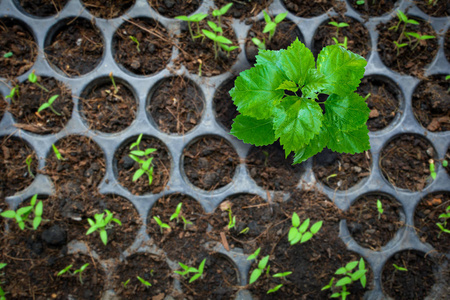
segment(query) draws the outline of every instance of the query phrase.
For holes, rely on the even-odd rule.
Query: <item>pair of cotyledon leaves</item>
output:
[[[355,92],[365,71],[366,59],[337,45],[328,46],[322,49],[317,58],[317,68],[312,52],[297,39],[287,49],[277,51],[261,50],[256,58],[256,66],[240,73],[230,94],[240,114],[235,119],[230,133],[247,143],[257,146],[269,145],[279,139],[287,157],[293,151],[295,152],[294,163],[299,163],[320,152],[326,147],[333,151],[352,154],[370,149],[368,130],[366,124],[370,111],[364,99]],[[319,93],[329,95],[324,103],[325,113],[316,101]],[[285,94],[286,90],[291,91],[295,96]]]

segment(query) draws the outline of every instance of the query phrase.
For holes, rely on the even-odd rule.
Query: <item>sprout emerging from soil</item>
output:
[[[37,229],[42,221],[43,207],[43,203],[41,199],[38,203],[37,200],[37,193],[30,199],[30,206],[27,206],[20,208],[16,211],[10,210],[0,213],[0,216],[11,219],[15,219],[16,222],[20,229],[24,230],[26,226],[28,229],[38,230]],[[35,214],[33,220],[28,220],[31,213]],[[31,223],[32,227],[28,227],[25,223]]]
[[[260,252],[261,248],[258,248],[255,252],[250,255],[249,256],[247,259],[247,260],[251,260],[254,259],[257,263],[257,258]]]
[[[65,160],[63,156],[62,156],[60,152],[54,144],[52,144],[52,148],[54,152],[57,159],[61,161],[61,160]]]
[[[339,28],[348,27],[349,25],[348,23],[342,22],[338,23],[333,21],[331,22],[329,22],[329,24],[336,27],[336,36],[334,37],[332,37],[332,40],[336,43],[334,44],[344,47],[346,50],[347,48],[348,39],[345,35],[344,40],[343,44],[339,42]]]
[[[140,51],[140,44],[137,38],[133,36],[130,35],[129,38],[136,44],[136,48],[139,53]]]
[[[30,175],[30,176],[34,178],[35,177],[31,170],[32,157],[32,155],[28,155],[25,161],[25,162],[27,166],[28,172]]]
[[[60,96],[58,95],[52,95],[54,96],[50,97],[46,103],[44,103],[39,107],[37,112],[39,113],[43,110],[47,108],[51,108],[49,109],[54,113],[59,116],[61,116],[61,114],[56,111],[52,106],[53,102]]]
[[[394,268],[399,271],[407,272],[408,271],[407,268],[398,266],[399,265],[393,264]]]
[[[275,17],[273,21],[268,14],[267,15],[266,11],[263,11],[264,17],[266,24],[263,30],[263,33],[269,33],[269,41],[272,40],[276,30],[276,26],[285,19],[288,13],[286,12],[280,14]]]
[[[35,70],[33,70],[32,73],[29,74],[28,79],[31,83],[33,83],[43,90],[48,93],[49,91],[48,89],[41,85],[38,81],[38,79],[36,75],[35,74]]]
[[[188,27],[192,40],[195,41],[195,39],[203,36],[200,31],[199,22],[206,18],[209,15],[204,13],[200,13],[190,16],[178,16],[174,18],[177,19],[188,22]],[[197,31],[196,35],[194,36],[191,25],[191,21],[192,22],[196,23]]]
[[[161,234],[163,234],[163,228],[170,229],[171,229],[170,225],[166,224],[168,223],[163,223],[158,216],[153,216],[153,218],[159,226],[161,231]]]
[[[441,223],[436,223],[436,224],[440,229],[441,230],[438,235],[438,239],[439,238],[442,232],[449,234],[450,234],[450,229],[445,228],[447,227],[448,220],[450,219],[450,207],[449,205],[446,209],[446,212],[443,214],[439,215],[439,219],[443,219],[444,221]]]
[[[137,279],[147,288],[152,286],[153,285],[139,276],[137,276]]]
[[[112,228],[113,224],[111,223],[113,222],[117,223],[119,226],[123,226],[122,225],[121,221],[115,218],[113,218],[113,214],[108,210],[105,210],[105,212],[100,214],[95,214],[94,219],[94,220],[88,218],[89,225],[91,226],[86,233],[86,235],[88,235],[96,231],[99,231],[100,237],[105,246],[106,246],[108,241],[107,236],[107,231],[105,230]],[[106,217],[104,218],[105,213],[106,212]]]
[[[192,225],[193,223],[185,219],[184,216],[180,215],[181,213],[182,204],[181,202],[177,204],[176,211],[171,215],[170,220],[171,221],[174,219],[176,219],[178,224],[179,220],[179,218],[180,216],[184,224],[184,229],[185,231],[187,229],[187,225]]]
[[[145,150],[140,150],[139,146],[142,139],[143,134],[140,134],[138,138],[135,143],[130,146],[130,150],[136,147],[137,150],[131,151],[129,157],[139,163],[140,168],[134,173],[133,178],[133,182],[139,179],[142,175],[147,174],[149,185],[151,185],[153,181],[153,174],[154,168],[153,161],[153,157],[149,157],[149,155],[158,150],[154,148],[149,148]]]
[[[377,200],[377,209],[379,214],[378,215],[378,219],[380,219],[382,214],[383,214],[384,210],[382,206],[382,202],[378,199]]]
[[[268,266],[269,257],[271,256],[267,255],[260,260],[256,269],[254,269],[250,276],[249,284],[252,284],[257,281],[257,280],[263,273],[267,266],[267,270],[266,272],[268,275],[268,272],[270,268],[270,266]]]
[[[112,71],[111,73],[110,71],[109,76],[110,78],[114,87],[114,94],[117,94],[118,90],[117,86],[114,79]]]
[[[429,162],[429,169],[431,178],[434,180],[436,179],[437,175],[435,168],[434,160],[432,159],[430,159]]]
[[[292,227],[291,227],[288,235],[288,239],[291,245],[293,245],[299,242],[303,243],[307,241],[313,237],[313,235],[317,233],[320,229],[322,227],[323,221],[316,222],[315,224],[311,226],[310,231],[307,231],[310,223],[310,218],[306,219],[301,225],[300,223],[300,219],[298,215],[294,211],[292,218]]]
[[[13,56],[13,53],[12,52],[8,52],[4,54],[3,57],[5,58],[9,58]],[[1,297],[1,293],[0,295]]]
[[[123,282],[122,283],[123,288],[124,286],[124,289],[126,289],[128,284],[130,281],[130,279],[127,280]]]
[[[263,41],[259,40],[259,39],[255,37],[251,39],[254,44],[258,47],[258,49],[262,50],[266,50],[265,39],[264,37]]]
[[[10,98],[13,103],[15,103],[14,98],[15,96],[19,97],[19,87],[17,84],[15,87],[11,89],[10,94],[5,96],[5,98]]]
[[[213,10],[212,14],[213,16],[218,18],[219,27],[221,27],[221,16],[228,12],[228,10],[232,7],[233,3],[229,3],[227,4],[221,8],[217,10]]]
[[[73,272],[73,273],[69,270],[71,269],[73,265],[70,265],[65,268],[58,273],[57,276],[60,276],[68,272],[70,275],[74,276],[78,274],[79,274],[79,280],[82,285],[83,285],[82,274],[89,265],[89,263],[86,263],[78,269]]]
[[[204,259],[203,259],[198,268],[190,267],[180,262],[179,263],[180,266],[182,267],[183,271],[173,271],[177,274],[181,275],[183,278],[190,273],[194,273],[196,275],[194,275],[190,278],[189,283],[191,283],[196,280],[202,277],[203,275],[204,267],[206,262],[206,258]]]

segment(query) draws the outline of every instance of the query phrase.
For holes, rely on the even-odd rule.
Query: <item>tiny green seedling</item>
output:
[[[48,99],[46,103],[44,103],[39,107],[37,112],[39,113],[43,110],[49,108],[54,113],[59,116],[61,116],[61,114],[54,109],[52,105],[54,102],[59,96],[60,95],[54,95]]]
[[[442,214],[437,218],[445,220],[441,223],[436,223],[436,224],[440,229],[441,230],[438,235],[438,239],[439,238],[442,232],[449,234],[450,234],[450,229],[447,229],[447,225],[448,221],[450,218],[450,206],[447,206],[445,213]]]
[[[221,16],[228,12],[228,10],[232,7],[233,3],[229,3],[227,4],[221,8],[216,10],[213,10],[212,14],[213,16],[218,18],[219,27],[221,27]]]
[[[114,94],[117,94],[118,90],[117,85],[116,86],[115,80],[113,76],[113,72],[111,72],[110,71],[109,76],[114,87]]]
[[[37,230],[37,229],[42,221],[43,208],[43,204],[42,200],[37,202],[37,193],[30,199],[30,206],[26,206],[18,209],[17,211],[9,210],[0,213],[0,216],[11,219],[15,219],[17,224],[22,231],[26,227],[30,229]],[[35,214],[33,220],[28,220],[31,213]],[[31,223],[32,227],[26,226],[26,223]]]
[[[112,222],[116,222],[119,226],[123,226],[122,225],[121,221],[113,217],[113,215],[110,211],[105,209],[105,213],[97,214],[95,214],[94,219],[88,218],[89,225],[91,226],[86,233],[86,235],[92,234],[93,232],[98,231],[101,239],[105,246],[106,246],[108,241],[107,236],[107,231],[105,230],[112,228],[113,224]],[[106,212],[106,217],[104,218],[105,214]]]
[[[136,44],[136,48],[139,53],[140,51],[140,44],[137,38],[133,36],[130,35],[129,38]]]
[[[10,94],[5,96],[5,98],[10,98],[13,103],[15,103],[14,98],[15,96],[19,97],[19,85],[16,85],[15,87],[11,89]]]
[[[249,227],[245,227],[244,229],[239,232],[239,234],[247,234],[249,231],[250,230]]]
[[[28,155],[25,161],[25,162],[27,166],[28,173],[29,173],[31,177],[35,178],[35,177],[31,170],[31,166],[33,158],[32,155]]]
[[[252,260],[254,259],[257,263],[257,258],[260,252],[261,248],[258,248],[255,252],[248,256],[247,260]]]
[[[166,224],[168,223],[163,223],[158,216],[153,216],[153,218],[159,226],[161,231],[161,234],[163,234],[163,228],[170,229],[171,229],[170,225]]]
[[[418,33],[414,32],[405,32],[405,36],[407,37],[410,42],[410,47],[411,45],[411,37],[415,38],[416,39],[416,43],[411,47],[411,50],[414,50],[419,44],[422,41],[436,38],[435,36],[429,35],[422,35]]]
[[[171,222],[174,219],[176,219],[178,224],[179,220],[179,218],[181,211],[182,206],[182,202],[179,202],[177,206],[175,212],[171,215],[170,220]]]
[[[82,274],[89,265],[89,263],[86,263],[78,269],[73,272],[73,273],[69,270],[71,269],[73,265],[70,265],[65,268],[58,273],[57,276],[60,276],[66,273],[68,273],[73,276],[77,275],[78,273],[79,277],[79,280],[81,284],[83,284],[82,275]]]
[[[251,39],[254,44],[258,47],[258,49],[262,50],[266,50],[265,39],[264,37],[263,41],[259,40],[259,39],[255,37]]]
[[[402,32],[400,37],[402,36],[406,28],[406,25],[409,24],[415,25],[419,25],[419,22],[415,21],[417,20],[409,19],[402,11],[398,10],[397,9],[397,14],[399,21],[397,24],[397,25],[390,27],[389,30],[391,30],[398,31],[399,27],[402,23],[403,22]]]
[[[52,144],[52,148],[57,159],[61,161],[61,160],[65,160],[63,156],[62,156],[60,152],[54,144]]]
[[[393,264],[394,268],[399,271],[402,271],[407,272],[408,271],[407,268],[398,266],[399,265]]]
[[[32,73],[29,74],[28,79],[31,83],[33,83],[43,90],[48,93],[49,91],[48,89],[41,85],[38,81],[38,79],[36,75],[35,74],[35,70],[33,70]]]
[[[137,276],[137,279],[146,287],[150,287],[153,285],[139,276]]]
[[[403,23],[402,29],[399,37],[398,40],[393,42],[395,44],[397,51],[397,56],[399,56],[399,49],[408,45],[407,43],[402,43],[404,37],[407,37],[410,42],[410,47],[411,45],[411,41],[410,37],[417,37],[421,38],[421,36],[415,33],[410,33],[412,32],[405,33],[406,28],[407,24],[418,25],[419,25],[419,22],[415,20],[411,19],[408,18],[402,11],[398,10],[397,9],[397,14],[399,21],[396,25],[389,28],[389,30],[399,31],[398,30],[400,25]],[[435,37],[429,36],[424,36],[423,40],[424,39],[434,38]],[[417,45],[419,41],[420,43],[420,40],[418,40]],[[416,48],[414,46],[412,49]]]
[[[394,43],[397,50],[397,56],[401,55],[400,54],[400,48],[402,48],[408,46],[408,44],[406,43],[399,43],[396,41],[392,42]]]
[[[189,283],[191,283],[196,280],[202,277],[203,275],[204,268],[206,261],[206,257],[200,264],[198,268],[190,267],[180,262],[179,263],[180,266],[182,267],[183,271],[174,271],[175,273],[180,275],[184,277],[190,273],[195,273],[195,275],[194,275],[190,278]]]
[[[382,214],[383,214],[384,210],[382,206],[382,201],[381,203],[380,199],[377,199],[377,205],[378,215],[378,219],[380,219]]]
[[[250,284],[252,284],[257,281],[257,280],[264,272],[267,266],[267,271],[265,272],[268,272],[270,266],[268,266],[269,257],[271,256],[267,255],[260,260],[256,269],[254,269],[250,276],[249,283]]]
[[[130,281],[130,279],[127,280],[123,282],[122,281],[122,286],[126,289],[128,284]]]
[[[436,179],[437,175],[435,168],[434,160],[432,159],[430,159],[429,162],[429,169],[431,178],[434,180]]]
[[[267,291],[267,294],[273,293],[279,290],[283,285],[284,284],[280,284],[271,289]]]
[[[13,53],[12,52],[8,52],[4,54],[3,57],[5,58],[9,58],[13,56]]]
[[[312,225],[309,231],[307,231],[310,223],[310,218],[306,219],[301,225],[299,216],[294,212],[292,218],[292,226],[290,229],[288,236],[288,240],[292,246],[298,242],[303,243],[307,241],[313,237],[313,235],[317,233],[320,229],[322,227],[323,221],[319,221]]]
[[[140,150],[139,147],[143,134],[140,134],[137,140],[130,147],[130,149],[137,148],[137,150],[130,151],[129,157],[138,162],[140,167],[134,174],[132,180],[135,181],[139,179],[142,175],[146,174],[148,178],[149,185],[151,185],[153,181],[153,174],[154,168],[153,161],[153,157],[149,157],[149,155],[158,150],[154,148],[149,148],[144,150]]]
[[[271,277],[278,278],[283,278],[281,279],[286,280],[286,276],[287,276],[293,273],[290,271],[286,271],[288,272],[278,273],[275,274]],[[279,284],[273,288],[268,290],[267,293],[268,294],[273,293],[279,290],[283,285],[284,284]]]
[[[336,36],[334,37],[332,37],[332,39],[336,45],[344,47],[346,50],[347,48],[348,43],[348,39],[345,35],[344,38],[344,42],[342,43],[339,42],[339,29],[341,28],[348,27],[349,25],[348,23],[342,22],[338,23],[333,21],[331,22],[329,22],[329,24],[336,27]]]
[[[214,46],[215,58],[216,60],[218,57],[218,47],[223,44],[224,45],[232,44],[232,41],[221,35],[215,33],[205,29],[202,29],[203,34],[214,42]]]
[[[227,208],[229,220],[228,227],[229,231],[230,230],[235,227],[236,223],[236,217],[234,216],[232,216],[232,211],[230,207],[228,210]]]
[[[200,30],[199,22],[206,18],[209,15],[205,13],[198,13],[200,14],[195,14],[191,16],[178,16],[174,18],[177,19],[188,22],[188,27],[191,37],[193,41],[197,38],[202,37]],[[197,31],[196,35],[194,36],[191,25],[191,21],[192,22],[196,23]]]
[[[266,24],[263,30],[263,33],[269,33],[269,41],[272,40],[273,37],[275,33],[277,25],[285,19],[288,13],[286,12],[280,14],[275,17],[273,21],[270,16],[265,12],[267,11],[263,11],[264,17]]]
[[[192,225],[193,224],[190,220],[189,222],[187,219],[186,220],[184,216],[181,216],[182,220],[184,224],[184,230],[186,230],[188,225]]]

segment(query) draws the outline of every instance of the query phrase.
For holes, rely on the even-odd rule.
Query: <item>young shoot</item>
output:
[[[380,199],[377,199],[377,205],[378,215],[378,219],[380,219],[382,214],[383,214],[384,210],[382,206],[382,201],[381,203]]]
[[[266,50],[265,39],[264,37],[263,41],[259,40],[259,39],[255,37],[251,39],[254,44],[258,47],[258,49],[262,50]]]
[[[68,273],[73,276],[76,276],[78,273],[80,283],[83,285],[83,283],[82,274],[89,265],[89,263],[86,263],[78,269],[73,272],[73,273],[69,270],[71,269],[73,265],[70,265],[65,268],[58,273],[57,276],[60,276],[66,273]]]
[[[348,39],[345,35],[344,40],[344,42],[342,43],[339,42],[337,38],[333,37],[332,38],[332,39],[335,43],[336,45],[344,47],[346,50],[348,46]]]
[[[176,219],[178,224],[179,220],[179,218],[181,211],[182,206],[182,202],[179,202],[177,206],[175,212],[171,215],[170,220],[171,222],[174,219]]]
[[[232,44],[232,41],[221,35],[219,35],[215,33],[205,29],[202,29],[203,34],[214,42],[214,46],[215,58],[216,60],[218,57],[218,50],[219,45],[221,47],[222,44],[227,45]]]
[[[250,230],[249,227],[245,227],[244,229],[239,232],[239,234],[247,234],[249,231]]]
[[[5,96],[5,98],[10,98],[13,103],[15,103],[14,98],[15,96],[19,97],[19,85],[16,85],[15,87],[11,89],[10,94]]]
[[[239,48],[238,46],[230,46],[223,44],[219,44],[220,47],[225,51],[226,51],[227,55],[228,58],[229,56],[231,51],[235,50]]]
[[[388,30],[391,30],[398,31],[400,25],[403,23],[402,29],[400,35],[398,39],[394,44],[395,44],[397,48],[401,48],[400,45],[405,45],[402,42],[407,24],[418,25],[420,25],[418,21],[412,19],[408,19],[408,18],[402,11],[398,10],[397,9],[397,14],[399,21],[396,25],[389,28]]]
[[[62,156],[60,152],[54,144],[52,144],[52,148],[54,152],[57,159],[61,161],[61,160],[65,160],[63,156]]]
[[[431,178],[434,180],[436,179],[437,175],[435,168],[434,160],[432,159],[430,159],[429,162],[429,169]]]
[[[228,210],[228,215],[229,219],[228,228],[230,230],[235,227],[236,223],[236,217],[234,216],[232,216],[232,211],[230,207]]]
[[[421,41],[426,41],[424,40],[433,39],[437,37],[430,35],[420,35],[419,33],[411,32],[405,32],[405,36],[407,37],[410,42],[409,45],[411,46],[411,37],[415,38],[416,40],[416,42],[411,48],[411,50],[413,50],[418,46]]]
[[[153,285],[139,276],[137,276],[137,279],[146,287],[150,287]]]
[[[257,280],[263,273],[267,266],[268,268],[267,270],[269,270],[268,263],[270,255],[267,255],[260,260],[256,269],[254,269],[250,276],[249,283],[250,284],[252,284],[257,281]]]
[[[34,174],[32,173],[31,169],[32,159],[33,161],[32,155],[28,155],[25,161],[25,162],[27,166],[28,173],[29,173],[31,177],[35,178]]]
[[[117,86],[114,79],[112,71],[111,73],[110,71],[109,76],[110,78],[114,87],[114,94],[117,94],[118,90]]]
[[[448,221],[450,218],[450,206],[447,206],[445,213],[441,214],[438,218],[440,219],[444,219],[442,223],[436,223],[436,224],[440,229],[441,230],[438,235],[438,239],[439,238],[442,232],[449,234],[450,234],[450,229],[447,229]]]
[[[395,44],[395,48],[397,49],[397,56],[401,55],[400,54],[400,48],[402,48],[408,46],[408,44],[406,43],[399,43],[396,41],[392,42]]]
[[[17,209],[17,211],[9,210],[0,213],[0,217],[1,216],[5,218],[14,219],[21,230],[24,230],[26,226],[29,229],[37,230],[37,229],[42,221],[43,208],[43,204],[42,200],[37,202],[37,193],[30,199],[30,205]],[[32,220],[28,218],[33,213],[34,217]],[[26,223],[30,223],[33,227],[28,227]]]
[[[101,239],[105,246],[106,246],[108,241],[107,236],[107,229],[109,229],[113,227],[113,222],[117,223],[119,226],[123,226],[122,225],[121,221],[113,217],[113,213],[112,213],[108,210],[105,209],[105,213],[97,214],[95,214],[94,219],[88,218],[89,225],[91,226],[86,233],[86,235],[92,234],[93,232],[98,231]],[[106,212],[106,217],[104,218],[105,214]]]
[[[3,57],[5,58],[9,58],[13,56],[13,52],[8,52],[4,54]]]
[[[61,114],[54,109],[52,105],[54,102],[59,96],[60,95],[54,95],[48,99],[47,102],[44,103],[39,107],[37,112],[39,113],[43,110],[49,108],[50,108],[50,110],[58,116],[61,116]]]
[[[149,148],[144,150],[140,150],[139,147],[143,134],[140,134],[136,142],[131,145],[129,149],[138,148],[130,152],[129,157],[139,163],[139,169],[134,173],[132,181],[137,181],[142,175],[146,174],[148,178],[149,185],[151,185],[153,181],[153,174],[154,168],[153,161],[153,157],[149,157],[149,155],[158,150],[154,148]]]
[[[137,38],[131,35],[128,37],[136,44],[136,48],[139,53],[140,51],[140,44]]]
[[[394,268],[399,271],[407,272],[408,271],[407,268],[398,266],[399,265],[393,264]]]
[[[332,21],[332,22],[327,23],[335,27],[336,27],[336,33],[335,35],[337,39],[339,36],[339,30],[340,28],[349,27],[349,24],[344,22],[340,22],[340,23]]]
[[[323,221],[316,222],[314,225],[312,225],[309,231],[307,231],[310,224],[310,218],[306,219],[302,224],[298,215],[294,211],[292,218],[292,226],[290,229],[288,236],[288,240],[292,246],[298,242],[303,243],[307,241],[313,237],[313,235],[317,233],[320,229],[322,227]]]
[[[126,289],[128,284],[130,281],[130,279],[127,280],[123,282],[122,281],[122,286]]]
[[[270,16],[265,12],[267,11],[263,11],[264,17],[266,24],[263,30],[263,33],[269,33],[269,40],[270,42],[275,33],[277,25],[285,19],[288,13],[286,12],[278,15],[272,20]]]
[[[206,257],[200,264],[198,268],[190,267],[180,262],[179,263],[179,264],[183,270],[184,271],[174,271],[175,273],[180,275],[184,277],[183,278],[190,273],[194,273],[194,275],[190,278],[189,283],[191,283],[196,280],[202,277],[203,275],[204,268],[206,261]]]
[[[260,252],[261,248],[258,248],[255,252],[248,256],[247,260],[252,260],[254,259],[257,263],[257,258]]]
[[[185,216],[181,216],[182,220],[184,224],[184,230],[187,230],[187,226],[190,225],[194,224],[183,217]]]
[[[36,75],[35,74],[35,70],[33,70],[32,73],[30,73],[28,77],[28,82],[29,80],[32,84],[33,83],[43,90],[48,93],[49,91],[48,89],[41,85],[38,81],[38,79]]]
[[[170,229],[171,229],[170,225],[166,224],[168,223],[163,223],[158,216],[153,216],[153,218],[159,226],[161,231],[161,234],[163,234],[163,228]]]
[[[286,271],[288,272],[278,273],[275,274],[271,277],[278,278],[283,278],[281,279],[286,280],[286,276],[287,276],[293,273],[290,271]],[[284,284],[280,284],[269,290],[268,289],[267,294],[273,293],[279,290],[283,285]]]
[[[193,41],[197,38],[202,37],[200,30],[199,22],[206,18],[209,15],[205,13],[200,13],[190,16],[178,16],[174,18],[177,19],[188,22],[188,27],[191,37]],[[195,36],[192,30],[191,23],[192,22],[196,23],[196,25],[197,31]]]
[[[232,7],[233,3],[229,3],[227,4],[221,8],[217,10],[213,10],[212,14],[213,16],[218,18],[219,27],[221,27],[221,16],[228,12],[228,10]]]

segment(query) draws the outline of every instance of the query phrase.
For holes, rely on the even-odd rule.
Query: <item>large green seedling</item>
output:
[[[1,216],[6,218],[15,219],[17,224],[21,230],[24,230],[26,226],[26,223],[31,223],[33,231],[37,229],[42,221],[43,208],[43,204],[42,200],[37,201],[37,193],[30,199],[30,206],[21,207],[16,211],[10,210],[2,212],[0,215]],[[33,220],[29,220],[31,213],[35,214]]]
[[[268,50],[260,50],[255,67],[240,73],[230,94],[240,114],[235,119],[230,133],[247,143],[259,146],[269,145],[279,140],[285,151],[286,157],[293,151],[295,152],[294,164],[300,163],[320,152],[326,147],[335,152],[355,154],[370,149],[367,122],[370,110],[362,97],[355,92],[365,71],[366,59],[337,45],[331,45],[322,49],[317,58],[317,68],[312,52],[297,39],[285,50],[274,51]],[[325,102],[318,103],[318,93],[329,95]]]
[[[90,227],[86,233],[86,235],[88,235],[96,231],[99,231],[100,237],[105,246],[107,245],[107,232],[106,230],[112,227],[112,222],[116,222],[119,226],[123,226],[122,225],[121,221],[115,218],[113,218],[113,214],[108,210],[105,210],[105,212],[101,214],[95,214],[94,219],[94,220],[88,218],[88,220]],[[106,212],[106,217],[104,218],[105,214]]]

